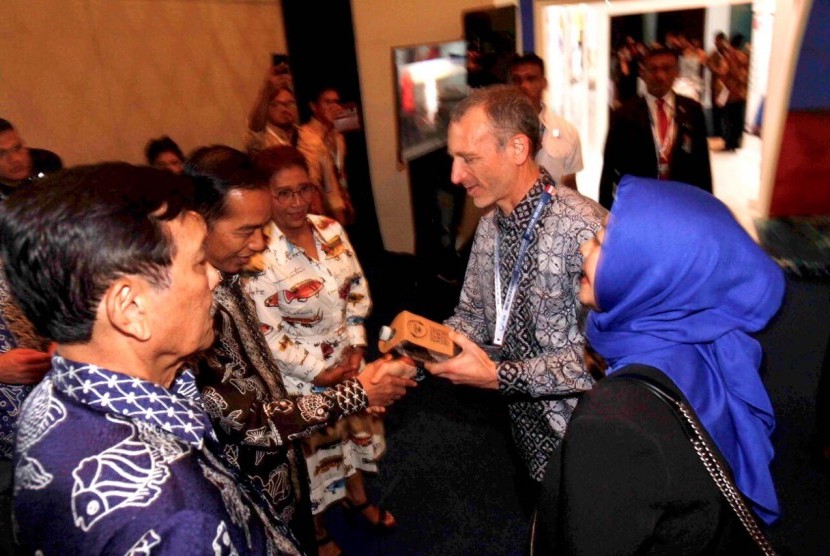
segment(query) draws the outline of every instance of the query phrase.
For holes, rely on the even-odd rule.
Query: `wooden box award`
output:
[[[379,349],[381,353],[387,353],[393,350],[422,363],[441,362],[453,357],[460,352],[460,348],[450,340],[449,334],[451,329],[443,325],[407,311],[402,311],[393,320],[390,326],[382,326],[379,336]]]

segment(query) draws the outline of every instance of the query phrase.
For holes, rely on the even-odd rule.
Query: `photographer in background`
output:
[[[248,153],[252,156],[269,147],[286,145],[297,146],[297,125],[299,118],[295,96],[293,90],[293,80],[286,55],[274,54],[249,116],[248,123],[248,136],[245,143]]]

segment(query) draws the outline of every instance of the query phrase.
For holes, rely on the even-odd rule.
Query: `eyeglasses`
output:
[[[281,205],[287,205],[291,204],[297,195],[304,203],[310,201],[316,188],[314,184],[308,183],[300,185],[296,190],[286,187],[287,188],[282,188],[272,193],[272,197]]]
[[[297,104],[293,101],[288,101],[284,102],[280,101],[272,101],[269,106],[276,107],[280,107],[288,109],[291,109],[296,108]]]

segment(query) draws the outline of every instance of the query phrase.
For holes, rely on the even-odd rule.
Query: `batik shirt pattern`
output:
[[[522,264],[519,283],[497,365],[499,390],[507,401],[514,439],[532,478],[540,482],[551,453],[560,444],[579,393],[591,388],[593,382],[584,365],[583,311],[577,297],[582,264],[579,247],[599,230],[604,211],[599,205],[566,187],[558,187],[533,230],[528,252]],[[494,251],[499,248],[500,259],[501,299],[505,297],[524,232],[545,186],[551,183],[551,177],[543,168],[541,175],[527,195],[508,216],[496,208],[482,217],[477,229],[458,306],[446,324],[460,331],[477,343],[492,343],[496,323],[494,268]]]
[[[294,441],[308,436],[345,416],[360,412],[368,406],[368,398],[358,381],[351,379],[320,393],[305,396],[288,397],[281,375],[263,336],[252,302],[243,290],[238,275],[226,275],[214,292],[216,341],[199,362],[198,382],[207,410],[228,459],[252,479],[270,501],[280,519],[287,523],[293,522],[298,501],[308,489],[304,467]]]
[[[319,373],[335,364],[348,346],[366,346],[365,320],[371,308],[371,299],[366,279],[348,238],[339,223],[327,217],[308,214],[318,252],[318,260],[308,256],[303,249],[296,246],[272,223],[269,229],[269,245],[263,256],[264,270],[247,281],[246,288],[254,302],[268,344],[275,356],[290,394],[310,394],[313,390],[313,380]]]
[[[19,425],[15,473],[15,515],[25,553],[62,554],[297,554],[301,553],[286,526],[272,519],[267,504],[215,453],[216,440],[190,371],[184,371],[168,389],[141,379],[55,356],[52,369],[25,402]]]
[[[15,348],[29,348],[41,351],[47,351],[49,342],[36,334],[33,326],[23,314],[11,296],[1,264],[0,267],[0,354],[5,353]],[[13,385],[0,382],[0,460],[10,461],[13,457],[16,423],[24,400],[32,390],[33,385]]]

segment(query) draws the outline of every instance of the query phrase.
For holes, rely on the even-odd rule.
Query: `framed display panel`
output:
[[[396,47],[392,48],[397,109],[398,145],[398,156],[401,161],[409,161],[446,146],[446,136],[450,113],[455,104],[467,96],[466,43],[462,40]]]

